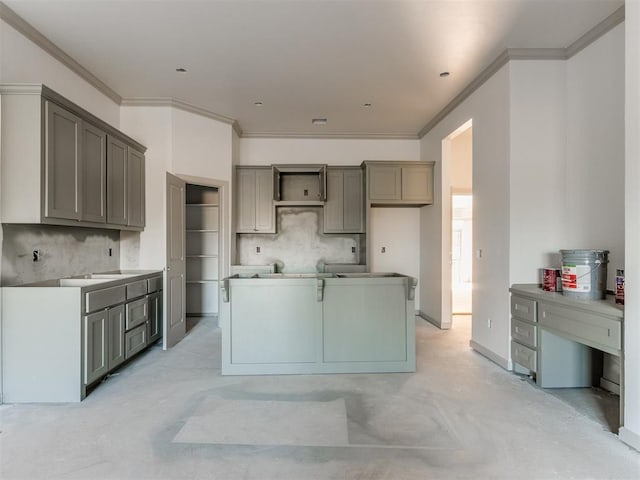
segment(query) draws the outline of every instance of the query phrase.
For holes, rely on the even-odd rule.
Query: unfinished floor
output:
[[[151,479],[419,479],[460,478],[597,478],[640,479],[640,454],[624,445],[607,427],[607,414],[599,415],[597,406],[587,414],[573,405],[536,387],[527,379],[505,371],[468,348],[469,321],[455,321],[453,330],[443,331],[417,319],[417,372],[413,374],[387,374],[239,377],[220,377],[220,332],[211,321],[201,320],[180,344],[165,353],[157,345],[103,383],[81,403],[50,405],[1,405],[0,478]],[[606,393],[586,391],[580,402],[612,404]],[[575,393],[567,398],[577,402]]]

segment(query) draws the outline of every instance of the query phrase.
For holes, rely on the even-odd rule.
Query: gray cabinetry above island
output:
[[[0,146],[1,222],[19,224],[44,224],[131,230],[142,230],[144,226],[144,202],[145,190],[144,167],[144,147],[118,130],[43,85],[0,85],[2,137]]]
[[[236,167],[235,197],[236,201],[235,213],[236,217],[236,233],[275,233],[276,229],[275,222],[275,208],[273,202],[273,175],[271,167]]]
[[[435,162],[365,161],[367,180],[368,198],[373,206],[393,205],[398,206],[416,206],[429,205],[433,203],[433,171]]]
[[[327,198],[324,207],[324,233],[365,233],[364,220],[365,216],[364,203],[364,196],[363,173],[361,167],[327,167]]]

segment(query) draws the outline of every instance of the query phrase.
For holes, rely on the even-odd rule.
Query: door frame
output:
[[[174,175],[184,181],[185,183],[198,186],[213,187],[218,189],[219,199],[219,228],[218,239],[219,243],[218,250],[219,255],[218,260],[218,281],[220,282],[230,274],[230,262],[232,251],[231,232],[230,181],[211,178],[176,173]],[[218,287],[218,297],[220,297],[220,289]],[[217,304],[220,305],[220,299]]]

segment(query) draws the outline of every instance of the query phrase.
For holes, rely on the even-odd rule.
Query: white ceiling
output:
[[[447,104],[506,48],[565,48],[625,3],[621,0],[464,0],[382,1],[357,0],[167,1],[112,1],[3,0],[7,6],[124,98],[170,97],[236,120],[245,134],[378,135],[414,136]],[[311,118],[327,117],[327,126],[312,126]],[[452,72],[448,78],[439,78],[442,71]],[[188,73],[176,73],[178,67],[186,68]]]

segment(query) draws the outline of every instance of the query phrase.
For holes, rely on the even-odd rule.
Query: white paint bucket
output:
[[[560,250],[562,257],[562,281],[563,295],[574,298],[585,299],[606,299],[606,282],[607,276],[608,250],[600,250],[578,249],[576,250]]]

